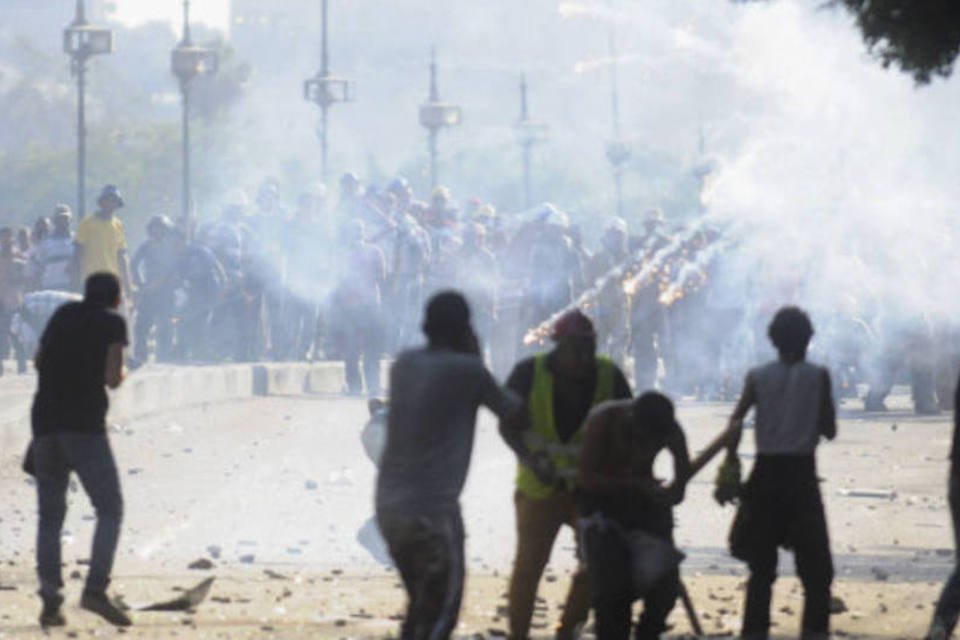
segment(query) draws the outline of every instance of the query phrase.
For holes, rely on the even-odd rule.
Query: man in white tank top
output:
[[[816,473],[815,452],[821,436],[832,439],[836,436],[836,421],[829,373],[826,368],[805,361],[807,347],[814,331],[807,314],[797,307],[784,307],[777,312],[768,329],[768,334],[779,355],[778,359],[749,372],[739,401],[730,420],[731,441],[727,456],[735,456],[742,432],[743,419],[751,408],[755,409],[756,462],[740,496],[740,507],[731,537],[731,547],[737,557],[747,562],[750,569],[741,637],[746,640],[767,639],[771,620],[769,614],[772,585],[776,578],[778,546],[794,551],[798,576],[804,588],[804,609],[801,635],[802,639],[827,638],[829,634],[829,609],[833,569],[826,521]]]

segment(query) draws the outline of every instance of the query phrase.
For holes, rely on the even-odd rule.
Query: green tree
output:
[[[949,77],[960,50],[960,0],[828,0],[825,6],[840,6],[852,14],[870,53],[886,67],[894,66],[911,75],[918,84],[928,84],[934,76]]]

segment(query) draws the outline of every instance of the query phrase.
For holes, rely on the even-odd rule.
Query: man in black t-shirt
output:
[[[97,614],[116,626],[128,626],[132,621],[106,597],[120,530],[123,506],[117,469],[107,437],[105,420],[108,404],[105,387],[116,389],[123,381],[123,351],[128,342],[125,320],[115,311],[120,303],[120,284],[115,275],[101,272],[93,274],[86,280],[84,300],[62,305],[51,318],[41,338],[35,361],[38,372],[38,386],[32,409],[33,443],[31,449],[38,493],[39,523],[37,542],[37,562],[43,608],[40,618],[41,626],[61,626],[66,623],[60,612],[62,587],[60,538],[66,510],[66,496],[71,471],[77,474],[95,509],[97,520],[88,576],[81,600],[81,607]]]

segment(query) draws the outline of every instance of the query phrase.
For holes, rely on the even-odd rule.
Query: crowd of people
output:
[[[95,212],[77,223],[67,205],[57,205],[51,218],[41,217],[32,229],[7,227],[0,231],[0,336],[0,356],[13,349],[21,371],[53,302],[70,300],[86,276],[98,271],[112,272],[120,279],[132,324],[133,358],[139,362],[193,362],[338,359],[346,362],[349,392],[378,395],[381,356],[419,341],[418,313],[429,293],[450,286],[464,291],[474,309],[478,333],[495,371],[504,376],[511,362],[529,346],[528,331],[594,288],[592,304],[605,346],[623,365],[632,354],[635,376],[652,384],[667,353],[667,306],[657,299],[662,287],[644,286],[629,294],[619,281],[597,282],[645,247],[649,256],[670,242],[662,214],[651,210],[641,232],[632,236],[624,219],[609,218],[595,252],[586,249],[580,229],[550,203],[523,214],[501,216],[492,204],[475,197],[459,205],[446,187],[434,188],[426,202],[416,199],[407,181],[398,177],[384,186],[364,185],[349,172],[340,178],[338,194],[329,198],[322,187],[300,194],[293,209],[285,207],[277,181],[265,180],[251,203],[242,193],[231,194],[218,218],[200,221],[156,215],[146,225],[146,239],[128,253],[121,191],[111,184],[102,189]],[[19,311],[21,318],[37,315],[32,331],[14,319]],[[709,239],[703,234],[690,238],[690,250]]]
[[[58,304],[75,299],[84,278],[98,270],[116,274],[124,287],[125,314],[132,322],[132,362],[186,362],[339,360],[345,363],[348,393],[380,395],[381,358],[419,342],[418,311],[431,293],[451,286],[464,292],[471,305],[484,354],[496,376],[505,377],[514,361],[542,346],[551,320],[573,306],[581,306],[597,325],[599,348],[623,368],[639,388],[659,388],[677,396],[731,400],[749,364],[766,355],[762,319],[781,301],[798,299],[793,286],[745,292],[738,262],[736,238],[707,223],[700,211],[669,224],[657,208],[645,212],[632,230],[625,219],[607,215],[586,235],[561,209],[546,203],[525,212],[504,214],[478,196],[458,202],[448,188],[436,187],[425,201],[417,198],[405,178],[396,178],[383,185],[364,185],[354,173],[345,173],[334,194],[319,185],[298,195],[294,207],[287,207],[276,179],[264,180],[251,202],[241,191],[229,195],[219,213],[199,220],[155,215],[145,224],[146,239],[127,254],[122,195],[115,185],[104,186],[93,214],[75,222],[69,207],[61,204],[31,227],[0,228],[0,362],[12,352],[22,373],[46,320]],[[952,409],[952,383],[960,356],[960,340],[944,338],[926,323],[893,324],[896,314],[876,312],[872,317],[835,310],[828,313],[815,352],[836,371],[834,394],[841,399],[862,395],[865,410],[881,411],[894,383],[910,382],[918,414]]]

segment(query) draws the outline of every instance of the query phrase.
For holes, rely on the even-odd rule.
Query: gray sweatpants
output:
[[[108,587],[121,526],[123,504],[116,465],[106,434],[58,433],[35,438],[33,452],[38,494],[39,520],[36,549],[40,594],[45,600],[62,601],[61,546],[60,538],[67,507],[67,492],[71,470],[76,473],[95,510],[97,519],[85,589],[102,593]]]

